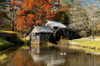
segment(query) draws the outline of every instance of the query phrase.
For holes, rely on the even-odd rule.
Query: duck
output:
[[[64,53],[60,53],[60,55],[66,55],[65,51]]]

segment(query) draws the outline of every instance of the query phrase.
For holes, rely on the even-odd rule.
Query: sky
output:
[[[81,4],[84,8],[85,7],[89,5],[91,5],[91,7],[94,5],[98,6],[100,9],[100,0],[81,0]],[[96,4],[94,4],[95,1]]]
[[[87,5],[91,5],[95,2],[94,1],[98,4],[94,4],[97,5],[100,9],[100,0],[79,0],[82,2],[80,4],[84,7],[89,6]],[[67,0],[65,1],[69,2],[70,5],[71,3],[71,1],[70,0]],[[63,5],[65,5],[64,2]],[[10,0],[5,0],[8,1]],[[65,0],[61,0],[63,1]]]
[[[91,7],[94,5],[98,5],[96,6],[100,7],[100,0],[78,0],[82,3],[79,3],[84,7],[85,7],[89,5],[91,5]],[[71,0],[66,0],[66,3],[67,1],[70,5],[71,4]],[[63,5],[65,5],[64,2],[63,3]],[[93,3],[96,2],[96,4]],[[64,1],[65,0],[61,0],[63,1]]]

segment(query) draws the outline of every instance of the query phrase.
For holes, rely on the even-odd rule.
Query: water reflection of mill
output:
[[[75,49],[74,47],[74,49],[67,47],[59,47],[61,48],[55,47],[48,47],[42,48],[38,45],[35,45],[34,48],[32,48],[30,53],[32,57],[32,58],[35,63],[42,62],[46,64],[46,66],[54,66],[58,65],[65,66],[100,66],[100,61],[99,63],[100,59],[100,56],[89,55],[85,54],[85,51],[79,49]],[[66,54],[67,55],[62,55],[59,53],[63,53],[64,51]]]
[[[85,51],[78,49],[76,49],[76,50],[69,47],[63,46],[65,47],[41,47],[37,45],[35,45],[34,48],[31,49],[31,51],[28,49],[18,49],[17,51],[13,52],[12,53],[10,57],[9,55],[8,61],[6,63],[0,64],[0,66],[100,66],[100,55],[96,55],[86,54]],[[66,55],[62,55],[59,53],[66,53]],[[74,46],[73,48],[75,48]]]
[[[49,48],[40,48],[40,46],[38,45],[34,45],[33,49],[32,47],[30,53],[35,63],[36,61],[36,63],[39,62],[44,61],[47,65],[48,66],[53,66],[61,64],[65,62],[65,61],[64,57],[60,56],[57,51],[59,51],[59,49],[57,48],[51,47],[53,48],[49,47],[51,48],[47,47]]]

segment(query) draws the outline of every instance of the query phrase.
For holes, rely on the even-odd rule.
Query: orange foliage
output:
[[[0,11],[0,15],[4,16],[5,14],[5,12],[4,11]]]
[[[64,7],[62,7],[59,9],[57,10],[59,11],[70,10],[69,8],[62,6]]]
[[[17,66],[34,66],[34,63],[30,60],[20,53],[14,56],[14,65]]]
[[[54,20],[54,18],[56,14],[56,12],[52,11],[52,9],[54,6],[52,1],[56,2],[60,2],[60,0],[25,0],[22,2],[17,2],[16,0],[12,0],[14,1],[8,3],[11,5],[17,5],[21,7],[22,8],[18,10],[17,18],[19,18],[13,23],[16,25],[16,29],[20,31],[26,28],[31,27],[34,25],[43,25],[43,23],[44,23],[46,19],[53,20]],[[63,8],[57,11],[68,10],[68,8],[64,8],[60,7]]]
[[[18,52],[16,53],[18,54],[15,54],[12,60],[13,60],[13,64],[12,62],[13,66],[43,66],[42,63],[43,62],[34,62],[34,60],[29,56],[31,55],[24,53],[26,54],[22,53],[22,51]]]

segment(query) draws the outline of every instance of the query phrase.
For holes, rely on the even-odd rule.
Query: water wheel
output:
[[[53,34],[55,40],[58,41],[61,39],[62,34],[60,30],[56,30]]]

